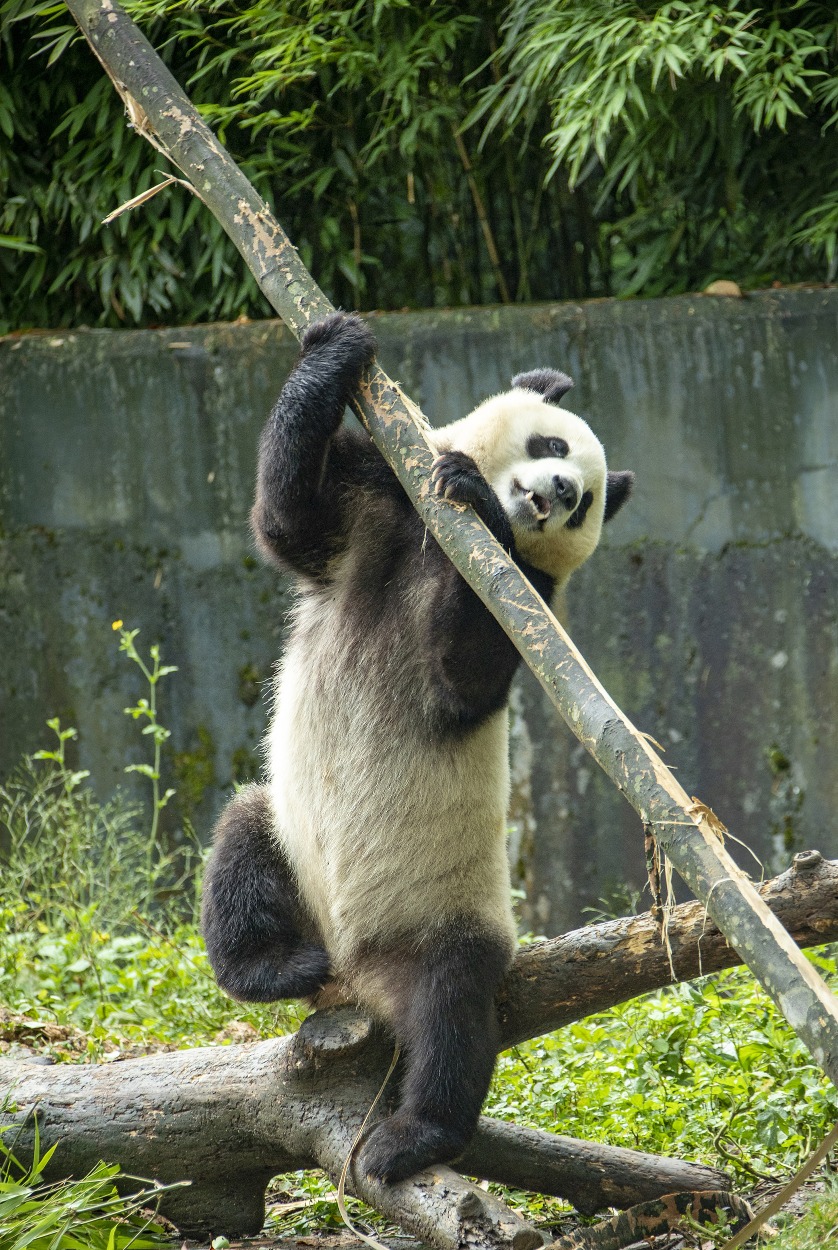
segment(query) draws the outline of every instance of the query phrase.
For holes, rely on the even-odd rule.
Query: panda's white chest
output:
[[[508,785],[507,711],[503,708],[471,733],[434,742],[422,721],[422,691],[417,657],[385,645],[373,632],[367,640],[347,634],[339,600],[324,594],[304,598],[276,685],[274,714],[268,740],[270,784],[279,838],[296,874],[300,891],[337,963],[379,935],[414,934],[464,914],[479,917],[493,929],[513,934],[505,837]]]

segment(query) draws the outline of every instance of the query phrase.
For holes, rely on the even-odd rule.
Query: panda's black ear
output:
[[[552,369],[540,369],[516,375],[512,380],[512,386],[531,390],[542,395],[546,402],[558,404],[562,398],[573,386],[573,380],[563,372]]]
[[[605,498],[604,522],[610,521],[628,499],[634,486],[635,474],[631,471],[608,471],[607,476]]]

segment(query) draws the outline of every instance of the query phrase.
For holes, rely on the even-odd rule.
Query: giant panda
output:
[[[341,424],[344,408],[376,351],[371,331],[358,316],[334,312],[306,330],[302,350],[261,435],[252,523],[259,548],[296,581],[296,599],[288,642],[276,676],[272,718],[266,744],[267,782],[237,792],[219,820],[205,879],[201,925],[218,983],[236,999],[258,1002],[341,993],[386,1023],[401,1044],[399,1106],[364,1141],[357,1165],[368,1175],[387,1184],[459,1155],[472,1134],[493,1072],[498,1038],[494,998],[516,949],[505,838],[508,791],[507,699],[519,656],[513,644],[438,546],[366,432]],[[603,525],[631,493],[632,473],[608,473],[603,448],[585,421],[558,405],[572,383],[559,371],[545,369],[517,376],[508,392],[489,399],[459,421],[428,433],[437,453],[432,480],[440,496],[471,505],[549,605],[560,598],[570,576],[594,551]]]

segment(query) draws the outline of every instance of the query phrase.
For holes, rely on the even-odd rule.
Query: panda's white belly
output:
[[[311,596],[301,602],[295,630],[277,680],[275,708],[268,743],[270,784],[279,838],[296,875],[301,895],[317,922],[338,970],[350,967],[355,952],[378,939],[418,936],[465,914],[479,919],[489,928],[513,941],[505,834],[509,784],[506,708],[472,732],[437,743],[418,725],[421,695],[411,656],[372,637],[368,643],[341,630],[336,602]]]

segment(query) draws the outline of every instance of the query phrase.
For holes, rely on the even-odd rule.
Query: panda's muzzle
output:
[[[556,506],[560,505],[570,513],[578,506],[579,494],[575,485],[557,474],[551,479],[549,491],[526,489],[516,477],[512,481],[513,489],[521,494],[532,511],[533,519],[540,527],[548,520]]]
[[[568,512],[573,512],[579,504],[580,499],[580,495],[575,484],[556,474],[553,478],[553,486],[555,491],[556,501],[564,506]]]
[[[552,509],[552,504],[548,498],[533,491],[526,491],[523,496],[531,506],[534,512],[536,520],[540,522],[546,521],[550,516]]]

